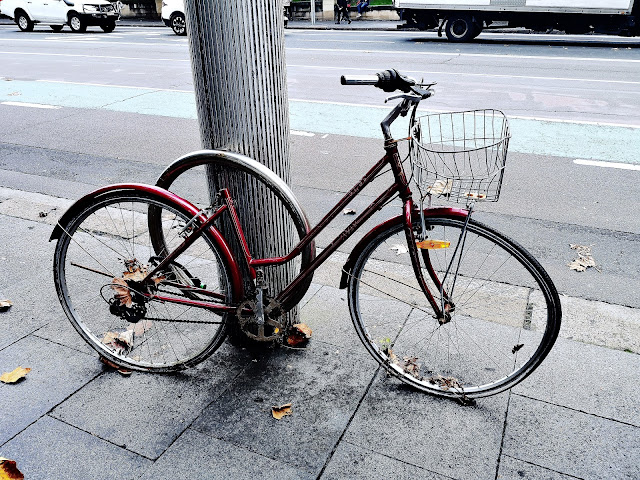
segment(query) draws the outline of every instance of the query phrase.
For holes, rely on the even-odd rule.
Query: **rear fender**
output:
[[[354,266],[357,259],[361,255],[365,248],[378,234],[387,229],[404,223],[404,215],[399,215],[380,224],[367,233],[358,243],[351,252],[342,270],[342,274],[340,284],[341,289],[346,288]],[[424,209],[424,214],[425,218],[436,217],[447,217],[464,218],[468,216],[468,211],[460,208],[443,207]],[[412,213],[412,222],[420,221],[419,209],[414,209]]]
[[[195,217],[199,215],[200,221],[205,221],[207,217],[200,213],[198,208],[186,200],[168,191],[158,187],[144,184],[129,183],[125,184],[114,184],[100,188],[84,196],[75,202],[62,216],[58,221],[48,241],[58,240],[66,230],[71,220],[81,212],[103,196],[115,191],[134,191],[146,193],[176,204],[182,208],[189,214]],[[233,288],[235,303],[243,297],[243,283],[239,268],[234,256],[228,244],[217,228],[212,225],[209,229],[212,239],[220,249],[221,254],[229,267],[229,273]]]

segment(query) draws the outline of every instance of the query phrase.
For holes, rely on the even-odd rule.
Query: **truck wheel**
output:
[[[77,13],[72,13],[69,15],[69,19],[68,23],[73,33],[81,33],[85,32],[87,27],[84,21],[80,17]]]
[[[480,32],[480,30],[473,20],[471,16],[467,15],[460,15],[458,16],[450,16],[447,20],[445,28],[445,32],[448,39],[453,42],[466,42],[471,40],[477,36]]]
[[[29,32],[33,31],[34,24],[29,18],[25,12],[21,11],[16,14],[15,21],[21,31]]]
[[[112,32],[115,28],[116,27],[116,23],[114,22],[109,22],[109,23],[101,25],[101,29],[106,33],[108,33]]]
[[[187,35],[185,16],[180,13],[176,13],[170,18],[170,23],[171,27],[176,35],[183,36]]]

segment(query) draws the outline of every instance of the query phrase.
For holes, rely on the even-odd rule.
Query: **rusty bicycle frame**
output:
[[[243,256],[252,278],[256,280],[256,269],[261,267],[282,265],[297,257],[352,200],[383,171],[386,166],[390,167],[394,177],[394,183],[383,192],[315,258],[275,297],[275,301],[285,304],[294,294],[304,280],[311,274],[376,212],[397,195],[403,201],[403,212],[400,217],[403,224],[413,269],[419,284],[434,311],[434,316],[443,322],[448,314],[448,302],[437,303],[426,282],[421,269],[413,226],[419,213],[413,202],[412,195],[398,149],[398,141],[392,138],[389,125],[400,115],[405,116],[413,105],[412,121],[418,103],[423,97],[412,95],[399,95],[404,99],[387,116],[381,124],[385,141],[386,154],[362,177],[326,215],[322,220],[303,237],[290,253],[282,257],[264,258],[253,258],[240,223],[233,199],[227,188],[223,189],[219,192],[220,206],[196,228],[192,230],[182,243],[165,257],[146,277],[145,283],[153,282],[152,278],[160,273],[226,212],[230,215],[234,232],[241,245]],[[185,298],[179,299],[150,294],[154,299],[223,312],[235,311],[236,306]],[[446,215],[465,218],[469,216],[469,210],[446,207],[426,208],[423,213],[425,217]],[[442,284],[429,260],[428,250],[421,250],[426,269],[445,300],[447,296],[442,290]],[[180,286],[199,294],[222,300],[222,295],[196,287]],[[397,216],[374,228],[365,238],[394,221],[400,221]],[[188,224],[184,231],[189,230]]]

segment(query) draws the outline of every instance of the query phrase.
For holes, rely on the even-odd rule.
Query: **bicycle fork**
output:
[[[417,245],[427,238],[427,233],[430,229],[425,219],[423,206],[421,201],[420,208],[420,232],[417,239],[413,229],[413,217],[410,212],[411,206],[405,208],[405,231],[413,269],[421,289],[426,297],[434,312],[434,316],[442,326],[451,320],[451,313],[456,309],[453,300],[453,296],[461,262],[467,235],[469,221],[473,212],[473,203],[468,205],[468,212],[466,216],[452,256],[446,267],[444,274],[440,279],[431,261],[429,250],[434,247]],[[440,295],[440,302],[436,300],[428,286],[423,273],[423,267],[420,260],[421,255],[424,266]],[[449,291],[445,290],[445,284],[451,273],[453,278]],[[446,246],[440,248],[449,248]]]

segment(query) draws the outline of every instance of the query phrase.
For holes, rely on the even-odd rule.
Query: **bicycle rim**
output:
[[[447,300],[454,304],[449,318],[438,320],[417,281],[410,261],[403,225],[398,225],[385,230],[370,242],[356,262],[350,282],[349,303],[355,327],[363,343],[374,357],[393,375],[420,390],[447,397],[480,397],[497,393],[513,386],[532,372],[546,356],[557,337],[561,315],[558,295],[548,275],[531,255],[513,241],[478,222],[470,220],[465,240],[460,241],[464,221],[452,218],[432,218],[427,220],[427,240],[432,240],[428,249],[418,249],[423,275],[438,304],[447,309]],[[427,267],[430,263],[433,267],[431,275]]]
[[[161,224],[169,251],[183,242],[180,234],[190,217],[178,207],[154,196],[130,192],[115,192],[101,198],[70,221],[56,246],[54,272],[56,286],[61,303],[72,324],[90,346],[107,359],[126,368],[161,372],[179,370],[200,362],[212,353],[224,339],[227,317],[202,308],[153,299],[154,294],[174,299],[213,301],[231,303],[232,294],[226,265],[213,241],[206,235],[202,236],[162,272],[155,276],[153,287],[144,287],[134,281],[149,272],[166,256],[166,251],[154,251],[149,235],[147,216],[150,206],[160,212]]]

